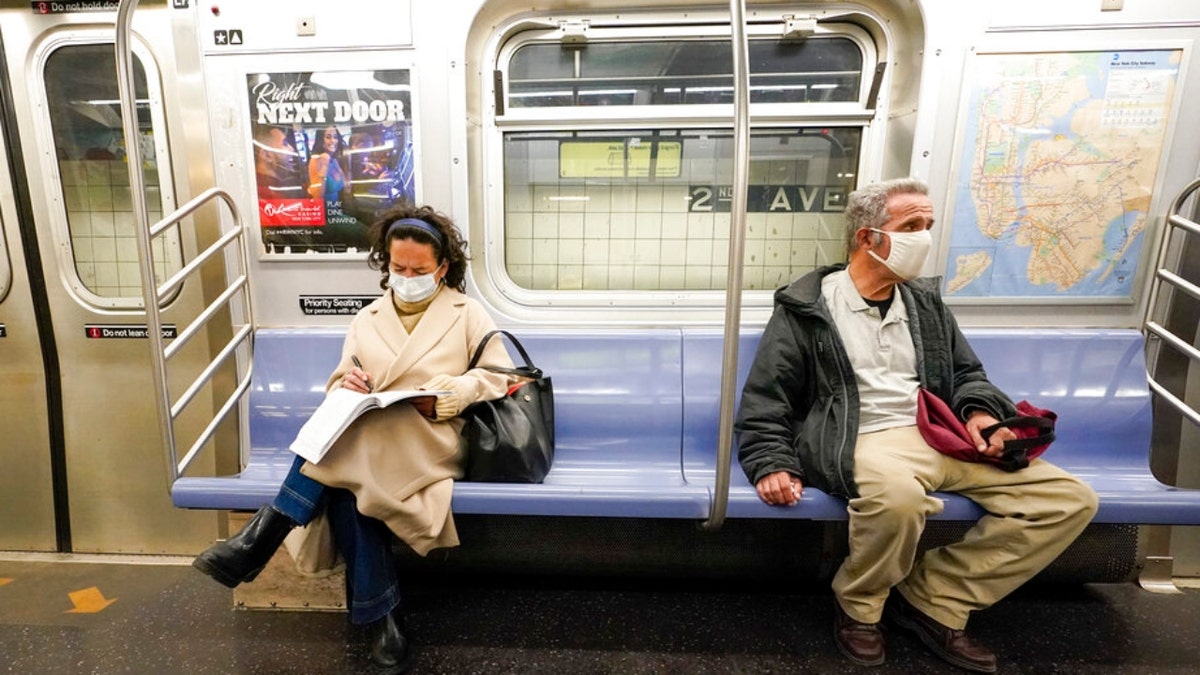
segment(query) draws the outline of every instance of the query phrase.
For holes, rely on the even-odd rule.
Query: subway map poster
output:
[[[954,181],[944,293],[951,298],[1107,299],[1115,301],[1131,297],[1150,212],[1151,200],[1174,99],[1182,49],[1087,52],[981,54],[975,57],[964,102]]]

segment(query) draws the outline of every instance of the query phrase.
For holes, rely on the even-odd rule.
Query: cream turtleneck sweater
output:
[[[458,394],[454,393],[454,378],[445,374],[436,376],[418,388],[433,390],[444,389],[453,393],[440,395],[436,399],[435,409],[437,420],[446,420],[456,416],[461,412],[461,399]],[[399,318],[406,331],[411,335],[430,305],[444,286],[441,283],[430,297],[424,300],[412,303],[403,301],[393,293],[393,304]]]

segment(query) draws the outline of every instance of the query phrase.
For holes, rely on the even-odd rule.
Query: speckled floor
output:
[[[418,646],[415,673],[960,673],[934,658],[909,636],[890,632],[887,664],[874,670],[852,667],[831,642],[831,597],[826,587],[814,584],[762,589],[753,581],[725,582],[499,578],[426,578],[409,578],[406,606],[410,633]],[[363,636],[341,614],[232,611],[230,592],[186,566],[0,560],[0,673],[368,673]],[[973,619],[971,631],[999,654],[1002,673],[1192,673],[1200,669],[1200,590],[1170,596],[1150,594],[1131,584],[1029,587]],[[68,594],[93,587],[99,592],[76,597],[85,610],[116,599],[97,613],[66,613],[74,606]]]

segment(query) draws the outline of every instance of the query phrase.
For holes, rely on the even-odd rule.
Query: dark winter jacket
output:
[[[739,461],[752,485],[771,472],[786,471],[798,476],[804,484],[850,499],[859,493],[853,478],[854,454],[859,425],[860,403],[856,381],[846,350],[821,293],[821,278],[846,266],[838,265],[816,270],[775,293],[775,311],[768,322],[743,390],[735,427],[738,433]],[[945,400],[962,419],[969,408],[981,408],[1000,420],[1015,415],[1015,407],[1010,398],[989,382],[983,368],[939,294],[940,278],[921,278],[898,286],[908,313],[920,385]]]

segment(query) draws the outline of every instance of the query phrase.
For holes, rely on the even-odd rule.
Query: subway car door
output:
[[[170,505],[167,463],[159,421],[145,321],[114,54],[114,12],[40,15],[26,8],[0,11],[6,73],[6,135],[22,154],[16,185],[0,175],[0,189],[15,190],[15,199],[3,199],[4,270],[9,281],[0,295],[0,372],[4,413],[0,428],[0,501],[4,514],[0,548],[86,552],[182,554],[198,551],[217,535],[215,514],[177,510]],[[172,33],[163,7],[138,13],[133,39],[139,136],[151,223],[187,199],[187,161],[172,159],[169,129],[170,104],[163,96],[165,72],[174,76]],[[186,285],[164,304],[164,334],[184,327],[203,305],[203,290]],[[155,244],[155,266],[160,282],[177,269],[197,245],[174,232]],[[211,406],[181,424],[202,427],[211,417]],[[19,233],[13,225],[19,212],[25,218]],[[27,268],[21,259],[22,251],[35,258]]]
[[[44,289],[34,287],[31,279],[41,280],[40,269],[32,272],[27,268],[25,242],[22,235],[11,167],[14,160],[7,135],[8,123],[12,115],[10,89],[5,85],[0,113],[5,129],[5,141],[0,150],[0,462],[5,468],[0,478],[0,550],[52,551],[57,549],[55,526],[54,484],[47,396],[47,381],[41,345],[37,297],[44,298]],[[33,264],[36,269],[40,261],[33,246]]]

